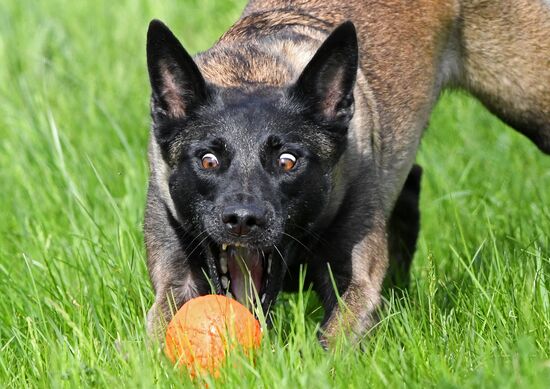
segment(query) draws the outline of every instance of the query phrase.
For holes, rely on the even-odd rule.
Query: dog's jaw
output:
[[[209,275],[217,293],[232,297],[250,309],[261,309],[266,316],[280,291],[279,282],[285,269],[278,265],[280,259],[277,255],[278,251],[271,248],[258,248],[236,244],[220,244],[210,243],[208,261]]]

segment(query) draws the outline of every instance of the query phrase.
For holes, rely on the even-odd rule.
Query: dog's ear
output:
[[[324,42],[307,65],[292,88],[292,92],[314,110],[314,114],[321,120],[332,124],[339,128],[346,128],[353,115],[354,105],[353,93],[358,67],[358,47],[356,30],[352,22],[345,22],[335,29]]]
[[[205,81],[194,61],[166,25],[156,19],[150,23],[147,35],[147,60],[149,76],[152,89],[152,115],[154,120],[164,117],[181,118],[187,116],[194,107],[202,103],[207,97],[207,89]]]

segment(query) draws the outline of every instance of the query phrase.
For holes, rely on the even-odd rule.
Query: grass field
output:
[[[171,367],[160,353],[145,346],[144,316],[154,297],[147,277],[141,227],[147,176],[146,147],[149,120],[144,41],[148,21],[156,16],[169,24],[191,52],[205,49],[236,19],[245,1],[186,0],[161,2],[141,0],[70,2],[59,0],[1,0],[0,13],[0,387],[179,387],[192,383]],[[550,387],[550,159],[541,154],[529,141],[507,128],[469,97],[445,96],[437,108],[417,159],[425,169],[422,199],[422,231],[408,295],[399,300],[389,291],[381,323],[361,345],[345,345],[332,352],[323,352],[316,342],[315,329],[321,315],[312,293],[281,297],[277,306],[274,329],[269,331],[254,365],[241,357],[234,368],[223,369],[221,381],[209,381],[209,387],[355,387],[359,388],[428,387]]]

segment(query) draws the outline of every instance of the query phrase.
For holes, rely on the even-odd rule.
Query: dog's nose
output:
[[[254,228],[261,227],[266,223],[265,211],[259,207],[254,205],[239,205],[237,206],[227,206],[223,211],[222,216],[222,220],[230,232],[239,236],[244,236],[250,233]]]

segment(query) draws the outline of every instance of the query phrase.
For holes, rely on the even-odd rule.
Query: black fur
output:
[[[397,200],[391,216],[388,228],[389,236],[389,256],[390,262],[389,269],[386,279],[386,285],[403,289],[408,287],[410,279],[410,268],[416,248],[417,240],[420,228],[420,212],[419,207],[421,183],[422,169],[419,165],[414,165],[409,174],[399,197]]]
[[[355,340],[375,326],[382,285],[391,257],[389,283],[406,286],[420,225],[418,208],[421,170],[411,165],[437,96],[447,87],[462,87],[474,93],[492,110],[535,142],[542,151],[550,151],[548,131],[548,88],[540,87],[548,77],[540,51],[525,52],[530,61],[516,62],[522,72],[502,66],[522,45],[504,45],[497,32],[504,20],[529,40],[543,42],[548,19],[545,15],[521,16],[522,5],[512,9],[514,18],[496,8],[451,2],[410,7],[404,2],[393,2],[390,8],[382,2],[287,1],[250,1],[240,19],[208,50],[192,59],[164,24],[153,20],[148,33],[147,57],[151,88],[152,135],[149,150],[151,171],[145,225],[149,270],[155,291],[155,301],[148,315],[149,329],[162,319],[169,319],[169,297],[177,308],[190,299],[212,290],[224,293],[233,277],[246,276],[236,268],[237,256],[247,259],[255,271],[253,282],[261,287],[261,307],[268,310],[282,287],[295,288],[299,265],[308,264],[309,278],[322,299],[326,314],[321,330],[321,343],[327,347],[342,331]],[[333,283],[345,304],[338,305]],[[353,20],[359,30],[360,44],[353,24],[345,20]]]
[[[334,31],[321,47],[294,85],[280,88],[260,87],[251,90],[223,88],[207,84],[192,59],[162,23],[152,21],[148,35],[147,54],[152,91],[153,133],[166,164],[170,167],[168,183],[170,197],[175,207],[175,215],[164,205],[170,223],[182,246],[193,247],[189,242],[206,239],[206,245],[217,246],[223,243],[242,244],[260,249],[274,248],[280,262],[277,286],[272,292],[273,299],[276,295],[288,266],[293,266],[316,250],[312,244],[325,247],[323,242],[311,237],[319,234],[343,235],[343,242],[355,242],[354,234],[343,234],[335,227],[333,232],[323,231],[332,216],[330,197],[333,185],[333,171],[347,145],[347,127],[353,115],[353,91],[358,63],[357,41],[354,26],[347,22]],[[245,236],[236,236],[229,231],[221,215],[228,206],[252,207],[265,213],[265,222]],[[277,161],[282,153],[290,153],[297,158],[295,167],[288,172],[282,171]],[[209,153],[215,155],[220,163],[218,168],[206,171],[201,165],[201,157]],[[196,253],[205,253],[201,248],[188,259],[189,253],[174,259],[190,265],[190,269],[197,269]],[[350,248],[345,246],[325,246],[337,257],[349,257]],[[346,270],[340,265],[335,271],[346,280]],[[369,219],[357,214],[359,224]],[[319,264],[319,268],[326,274],[326,266]],[[159,193],[158,188],[152,188],[151,193]],[[323,283],[331,282],[323,276]]]
[[[358,67],[358,46],[354,24],[344,23],[328,37],[293,84],[279,87],[257,85],[253,88],[226,88],[207,83],[193,60],[162,23],[152,21],[148,35],[147,54],[152,91],[151,107],[154,140],[167,167],[168,198],[153,179],[150,184],[146,234],[150,256],[155,255],[157,240],[172,236],[167,257],[149,265],[157,296],[170,290],[179,306],[194,294],[208,293],[208,281],[220,292],[215,260],[223,243],[238,244],[273,252],[274,274],[267,290],[268,301],[263,308],[268,308],[284,285],[288,290],[298,279],[297,269],[303,264],[308,264],[308,280],[313,283],[324,304],[327,322],[336,305],[333,280],[340,294],[346,291],[352,278],[352,249],[380,220],[373,216],[384,206],[379,201],[375,164],[367,158],[358,159],[349,151],[344,161],[343,156],[348,147],[348,128],[354,114],[354,89]],[[261,213],[262,223],[256,223],[246,235],[236,235],[223,217],[229,207]],[[283,171],[277,161],[282,153],[289,153],[296,157],[296,164],[290,171]],[[214,155],[220,165],[213,169],[204,169],[201,158],[208,154]],[[195,289],[189,292],[181,281],[191,273]],[[167,305],[162,301],[160,308],[166,316]],[[339,173],[344,167],[348,173],[344,176]]]

